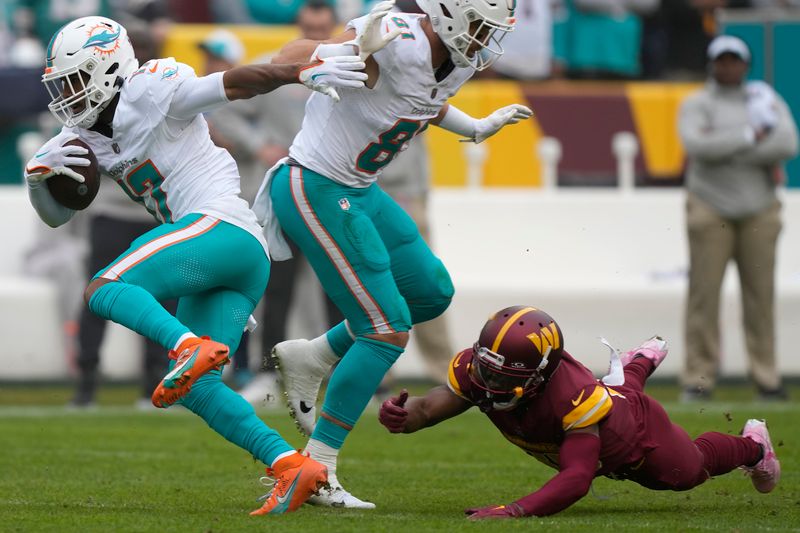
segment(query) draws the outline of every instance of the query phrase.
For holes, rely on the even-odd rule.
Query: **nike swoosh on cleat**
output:
[[[276,500],[278,504],[271,512],[283,513],[288,509],[289,503],[300,477],[300,472],[299,472],[292,483],[292,484],[286,492],[284,496],[276,495]]]
[[[310,412],[313,408],[313,406],[309,407],[304,401],[300,401],[300,409],[303,414],[306,414]]]
[[[179,374],[184,368],[192,366],[197,356],[198,350],[195,350],[191,357],[186,358],[184,361],[176,365],[163,379],[163,381],[169,380]]]

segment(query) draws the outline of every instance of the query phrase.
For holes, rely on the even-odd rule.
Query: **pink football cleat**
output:
[[[640,346],[626,353],[622,354],[621,359],[623,366],[627,365],[637,356],[641,356],[653,361],[654,367],[658,367],[668,354],[668,342],[658,336],[654,336],[641,344]]]
[[[772,491],[779,481],[781,472],[780,463],[776,456],[765,421],[756,419],[751,419],[746,422],[742,432],[742,436],[750,439],[761,445],[763,452],[763,457],[757,464],[751,467],[742,466],[741,468],[749,475],[756,490],[762,493],[768,493]]]

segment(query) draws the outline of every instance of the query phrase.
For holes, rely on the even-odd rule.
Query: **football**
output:
[[[90,166],[69,166],[70,169],[83,176],[86,181],[79,183],[66,175],[56,175],[46,180],[50,193],[57,202],[64,206],[74,210],[82,210],[89,206],[96,196],[99,190],[100,178],[98,170],[98,163],[96,157],[89,146],[80,139],[75,139],[65,144],[85,147],[89,153],[82,157],[89,158]]]

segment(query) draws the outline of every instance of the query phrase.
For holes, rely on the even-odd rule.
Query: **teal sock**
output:
[[[255,413],[251,405],[238,394],[221,382],[221,371],[213,371],[194,382],[190,393],[179,402],[202,418],[211,428],[232,443],[249,452],[252,456],[269,467],[279,455],[294,450],[276,431],[265,424]]]
[[[121,282],[111,282],[103,285],[96,289],[89,302],[89,308],[97,315],[120,324],[142,335],[168,349],[173,349],[181,336],[192,332],[165,309],[151,294],[141,287]]]
[[[394,345],[362,337],[358,337],[336,368],[330,378],[322,408],[323,413],[349,426],[353,427],[367,405],[388,370],[402,353],[404,349]],[[320,416],[311,438],[319,440],[336,449],[340,449],[350,431]]]
[[[355,341],[351,336],[346,326],[344,320],[326,332],[326,337],[329,344],[335,353],[339,358],[343,357],[353,345]]]

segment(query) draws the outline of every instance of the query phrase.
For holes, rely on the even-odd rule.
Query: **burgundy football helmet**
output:
[[[563,353],[564,339],[560,328],[550,315],[533,307],[523,306],[513,306],[498,311],[486,322],[474,347],[469,372],[470,380],[475,387],[484,393],[485,397],[478,405],[483,411],[496,410],[507,410],[516,406],[520,400],[534,396],[547,382],[559,364]]]

